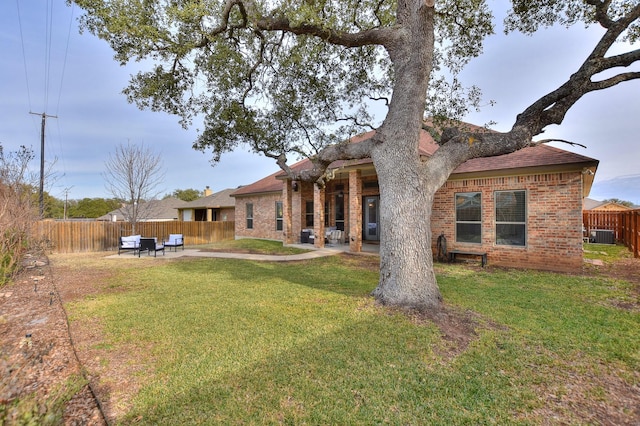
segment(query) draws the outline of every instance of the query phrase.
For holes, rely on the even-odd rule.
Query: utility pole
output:
[[[40,171],[39,194],[39,214],[42,219],[44,215],[44,194],[43,196],[44,188],[44,162],[45,164],[44,155],[45,137],[45,133],[46,117],[55,118],[58,116],[48,115],[44,112],[40,114],[41,113],[36,113],[30,112],[30,114],[37,115],[41,115],[42,119],[41,124],[41,148]]]
[[[67,208],[68,198],[68,194],[70,190],[73,186],[72,187],[68,187],[64,189],[65,194],[64,211],[63,220],[65,220],[66,222],[67,216]]]

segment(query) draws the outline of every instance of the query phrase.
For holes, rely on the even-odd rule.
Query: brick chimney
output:
[[[206,187],[204,191],[204,195],[205,197],[213,194],[212,193],[212,192],[209,186],[206,186]]]

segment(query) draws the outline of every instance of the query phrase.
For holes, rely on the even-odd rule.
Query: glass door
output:
[[[369,241],[379,241],[380,237],[379,220],[379,196],[364,197],[364,206],[365,204],[364,213],[364,240]]]

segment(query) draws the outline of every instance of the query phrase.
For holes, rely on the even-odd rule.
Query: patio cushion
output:
[[[170,234],[168,239],[167,244],[170,245],[182,244],[183,242],[183,238],[182,234]]]
[[[133,236],[122,237],[121,240],[122,244],[121,247],[124,248],[135,248],[139,247],[140,240],[141,236],[139,235],[135,235]]]

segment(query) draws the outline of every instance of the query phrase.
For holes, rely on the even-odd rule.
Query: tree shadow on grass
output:
[[[306,261],[274,262],[241,261],[250,263],[250,267],[242,267],[242,264],[229,264],[225,270],[230,271],[234,279],[240,282],[252,282],[267,283],[275,280],[306,287],[316,290],[327,291],[350,297],[367,298],[373,301],[370,295],[377,284],[379,273],[379,258],[375,256],[365,256],[345,254]],[[469,310],[465,310],[443,303],[439,309],[427,311],[381,307],[381,311],[390,314],[402,314],[418,325],[436,324],[446,344],[440,349],[440,355],[450,359],[464,351],[471,341],[477,338],[476,330],[482,328],[500,329],[499,325],[492,322]],[[188,266],[184,271],[189,271]]]
[[[519,394],[506,376],[464,378],[464,372],[452,372],[433,349],[441,344],[435,327],[412,327],[396,315],[365,314],[358,320],[344,324],[310,338],[301,337],[293,346],[286,335],[265,354],[257,350],[240,356],[235,371],[223,371],[217,375],[216,360],[204,361],[200,354],[191,354],[202,363],[202,370],[192,375],[197,379],[192,383],[158,383],[142,392],[145,403],[128,414],[127,419],[140,419],[143,424],[191,424],[211,422],[219,424],[374,424],[387,422],[394,424],[427,424],[434,421],[443,424],[458,424],[460,420],[488,422],[490,417],[518,403]]]
[[[225,274],[238,282],[251,283],[267,283],[278,281],[304,286],[319,290],[335,292],[343,295],[360,297],[368,295],[375,287],[378,279],[377,258],[368,256],[357,256],[341,254],[339,255],[302,261],[274,262],[228,259],[200,259],[175,262],[172,267],[190,274],[196,273],[211,274],[224,269]]]

